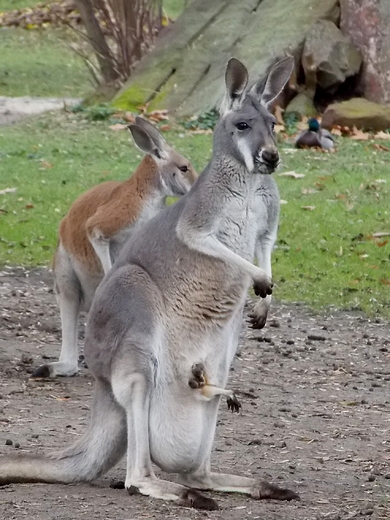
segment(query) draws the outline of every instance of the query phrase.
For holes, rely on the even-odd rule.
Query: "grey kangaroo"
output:
[[[265,299],[272,293],[272,285],[268,260],[265,270],[253,264],[258,239],[265,236],[264,255],[268,256],[277,217],[277,190],[271,175],[279,161],[273,133],[274,118],[266,108],[283,88],[293,69],[293,59],[288,57],[277,63],[270,71],[266,80],[247,90],[248,72],[240,61],[231,58],[226,69],[226,97],[214,135],[214,146],[211,161],[188,193],[145,225],[123,248],[115,264],[97,289],[88,320],[85,347],[87,362],[96,379],[91,421],[85,436],[64,451],[51,455],[10,457],[0,458],[0,484],[15,482],[70,483],[93,480],[109,470],[127,453],[127,469],[125,486],[128,491],[201,509],[218,509],[215,500],[203,494],[202,490],[245,493],[256,499],[290,500],[299,498],[295,492],[257,479],[211,472],[211,455],[220,399],[224,394],[233,410],[239,408],[233,392],[225,389],[231,363],[237,347],[246,295],[251,283],[257,295]],[[156,478],[152,462],[166,472],[178,474],[176,483]],[[259,217],[264,224],[259,235]],[[269,304],[262,304],[264,315]]]

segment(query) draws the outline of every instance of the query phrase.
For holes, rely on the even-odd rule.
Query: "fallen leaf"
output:
[[[110,125],[109,128],[114,131],[118,131],[123,130],[128,128],[128,125],[120,123],[116,123],[118,124]]]
[[[390,286],[390,279],[381,279],[379,280],[381,284]]]
[[[161,125],[159,129],[161,130],[159,131],[169,131],[170,129],[170,125],[166,124],[162,125]]]
[[[374,142],[371,146],[376,149],[382,151],[390,152],[390,148],[380,144],[375,143]]]
[[[318,193],[318,190],[317,190],[313,188],[301,188],[301,193],[305,195],[308,194],[313,194]]]
[[[26,204],[25,208],[28,209],[33,209],[34,207],[34,205],[32,204]]]
[[[279,205],[283,205],[288,203],[289,202],[283,199],[280,199],[279,203],[281,204]]]
[[[201,134],[207,135],[211,134],[214,132],[210,129],[197,129],[190,132],[195,135],[203,135]]]
[[[356,126],[353,126],[350,138],[353,140],[368,140],[369,138],[369,134],[363,131],[356,128]]]
[[[339,127],[334,127],[331,129],[331,133],[334,135],[341,136],[342,134],[341,128]]]
[[[384,247],[389,241],[387,240],[385,240],[381,242],[377,242],[376,245],[379,247]]]
[[[285,171],[287,172],[282,172],[278,174],[278,176],[285,177],[290,177],[296,179],[304,178],[305,176],[305,174],[301,174],[297,173],[294,171]]]
[[[314,206],[310,206],[311,205],[307,206],[301,206],[301,209],[312,211],[315,210],[316,207]]]
[[[275,134],[277,134],[281,133],[285,131],[285,126],[283,125],[277,124],[274,126],[274,130]]]
[[[390,232],[377,232],[373,234],[372,233],[372,237],[377,238],[385,237],[386,236],[390,236]]]
[[[374,133],[374,138],[377,139],[390,140],[390,133],[385,132],[381,131],[375,134]]]
[[[284,122],[283,115],[284,109],[283,109],[278,105],[276,105],[274,109],[274,115],[276,119],[278,125],[284,126]]]
[[[41,167],[44,168],[52,168],[53,166],[53,164],[48,162],[49,161],[42,160],[40,163]]]
[[[7,188],[3,190],[0,190],[0,195],[4,195],[10,193],[15,193],[17,190],[17,188]]]
[[[121,118],[130,123],[135,123],[135,115],[130,112],[126,112],[121,116],[123,117]]]

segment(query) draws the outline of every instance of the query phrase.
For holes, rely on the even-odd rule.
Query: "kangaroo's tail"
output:
[[[41,482],[48,483],[72,483],[80,481],[90,481],[102,475],[117,463],[123,456],[127,448],[126,418],[124,411],[113,397],[110,385],[104,381],[98,380],[95,384],[95,388],[91,420],[87,431],[81,439],[63,451],[48,455],[23,455],[4,457],[0,458],[0,484]]]

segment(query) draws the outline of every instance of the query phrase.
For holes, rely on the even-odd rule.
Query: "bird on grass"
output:
[[[319,122],[316,118],[310,118],[308,121],[308,129],[301,132],[298,136],[295,141],[295,148],[313,147],[317,147],[321,148],[325,150],[331,150],[334,146],[334,140],[332,134],[328,131],[324,129],[321,129]]]

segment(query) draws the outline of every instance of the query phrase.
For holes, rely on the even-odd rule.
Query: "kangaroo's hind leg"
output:
[[[124,339],[122,347],[118,353],[112,374],[112,386],[115,399],[125,410],[127,421],[128,448],[127,455],[127,469],[125,486],[130,494],[138,493],[156,498],[174,501],[183,506],[209,510],[218,509],[216,502],[197,491],[184,486],[157,478],[154,473],[152,466],[150,450],[150,430],[149,419],[151,394],[153,387],[153,358],[150,354],[150,349],[143,344],[134,342],[134,334],[131,340]]]
[[[78,323],[81,301],[81,287],[77,275],[74,270],[70,259],[66,251],[59,245],[55,257],[55,265],[54,270],[56,295],[60,310],[62,337],[62,343],[59,361],[46,364],[41,366],[32,374],[32,378],[44,378],[60,376],[75,376],[78,372]]]

